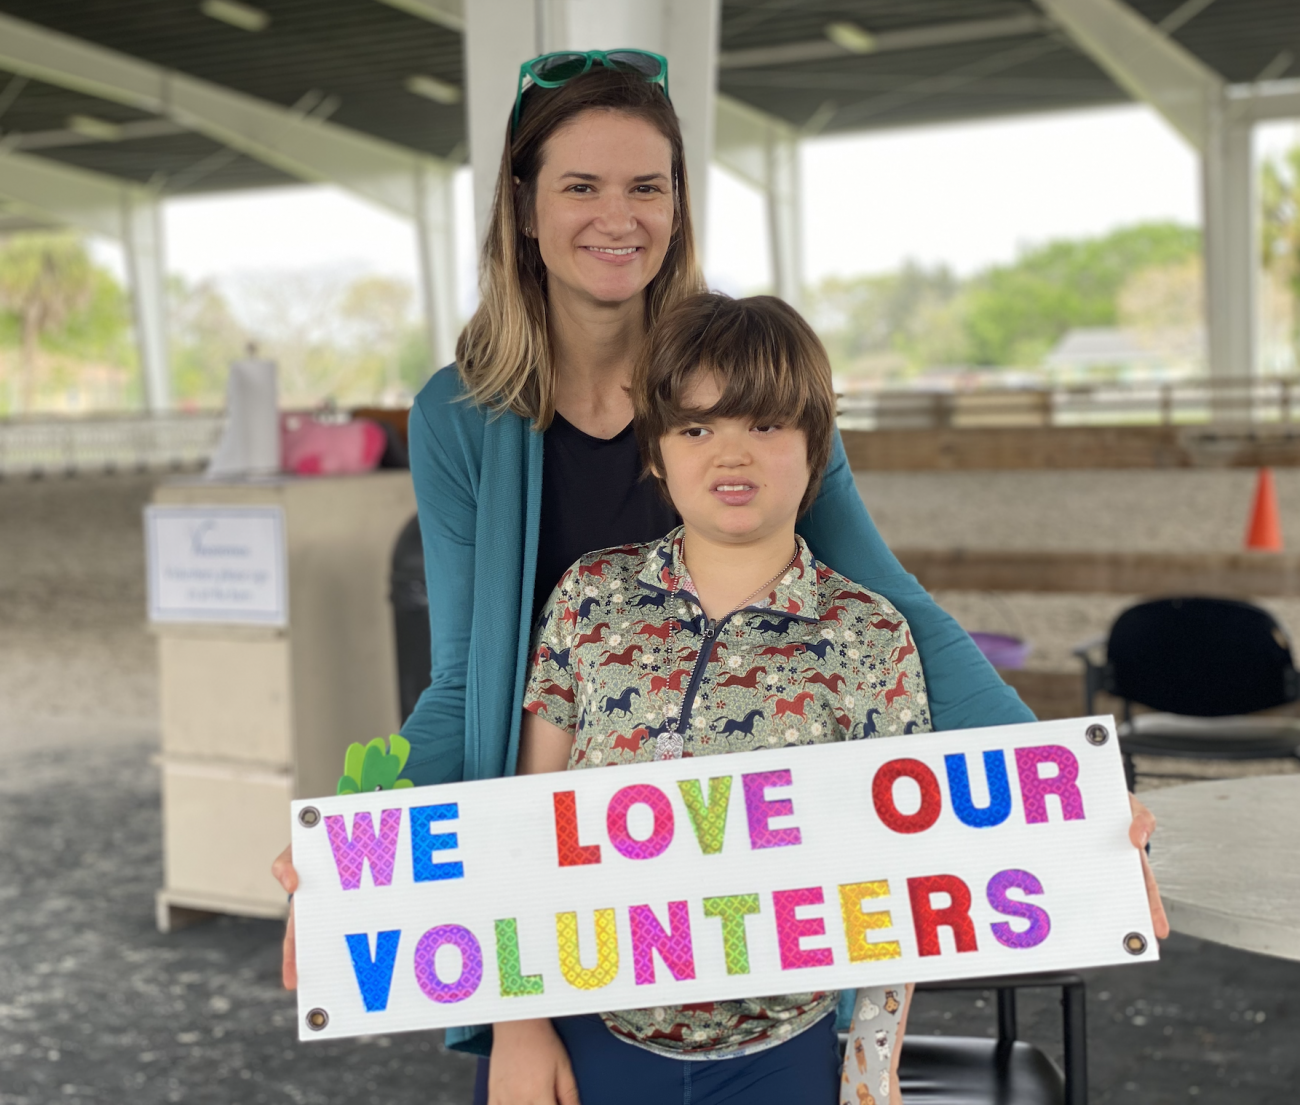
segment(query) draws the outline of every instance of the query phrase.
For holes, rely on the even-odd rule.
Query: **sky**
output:
[[[1094,235],[1143,220],[1169,219],[1191,224],[1199,222],[1197,161],[1184,141],[1148,109],[1135,105],[1007,120],[808,140],[802,147],[805,277],[812,284],[826,276],[888,272],[908,260],[947,265],[961,275],[1014,258],[1023,247],[1053,239]],[[405,221],[331,186],[303,186],[168,201],[164,212],[168,268],[191,281],[228,278],[239,272],[312,268],[417,277],[414,239]],[[760,195],[719,168],[711,172],[705,271],[711,285],[735,294],[758,290],[770,279],[766,229]],[[472,309],[475,283],[470,182],[467,168],[456,177],[459,293],[462,312]],[[1300,125],[1286,124],[1257,129],[1260,152],[1276,151],[1300,139]],[[101,243],[96,252],[120,269],[114,247]]]

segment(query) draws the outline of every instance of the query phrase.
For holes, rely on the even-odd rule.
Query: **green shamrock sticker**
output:
[[[408,788],[414,785],[411,780],[398,778],[409,757],[411,744],[399,734],[389,736],[387,746],[383,738],[375,738],[367,744],[353,743],[348,746],[345,757],[345,770],[338,783],[337,795]]]

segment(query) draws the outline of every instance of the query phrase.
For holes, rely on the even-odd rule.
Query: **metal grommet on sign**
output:
[[[1143,954],[1146,950],[1148,945],[1147,939],[1141,933],[1135,932],[1131,932],[1125,936],[1123,941],[1125,950],[1130,954],[1135,956]]]
[[[303,826],[308,828],[316,826],[320,821],[320,812],[314,807],[308,806],[300,810],[298,817],[300,822]]]
[[[1104,745],[1109,739],[1109,730],[1103,725],[1095,724],[1088,727],[1086,731],[1086,738],[1091,745],[1098,746]]]
[[[320,1008],[314,1008],[307,1013],[306,1017],[306,1021],[308,1028],[314,1031],[321,1031],[329,1024],[329,1017],[326,1011]]]

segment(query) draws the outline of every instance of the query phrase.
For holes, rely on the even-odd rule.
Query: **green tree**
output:
[[[81,239],[69,233],[35,233],[14,236],[0,247],[0,307],[16,316],[20,342],[20,371],[16,397],[18,409],[25,411],[32,408],[37,386],[38,350],[43,341],[65,325],[73,314],[86,308],[94,301],[97,288],[104,288]]]
[[[403,358],[412,326],[411,313],[413,290],[407,281],[385,276],[371,275],[354,280],[343,293],[339,308],[340,316],[348,329],[348,342],[361,367],[362,375],[371,379],[374,391],[392,391],[402,385]]]
[[[1171,223],[1146,223],[1112,232],[1102,237],[1077,241],[1057,241],[1025,251],[1013,264],[993,267],[973,279],[964,294],[964,323],[973,363],[983,365],[1034,365],[1072,327],[1116,325],[1118,294],[1132,275],[1144,269],[1186,261],[1200,252],[1200,231]]]
[[[215,408],[224,405],[225,384],[230,363],[246,353],[247,337],[217,285],[209,279],[190,286],[178,275],[169,279],[169,334],[172,365],[171,370],[177,400],[182,406]]]
[[[828,278],[809,292],[809,315],[824,340],[836,372],[850,374],[878,374],[963,358],[962,335],[948,323],[961,284],[944,265],[930,269],[909,260],[898,272],[872,276]]]
[[[1293,341],[1298,362],[1300,359],[1300,145],[1280,157],[1267,160],[1262,167],[1261,192],[1262,254],[1264,265],[1287,285],[1292,295]]]

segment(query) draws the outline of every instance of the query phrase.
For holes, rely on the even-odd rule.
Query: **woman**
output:
[[[406,773],[418,785],[502,776],[515,771],[532,618],[568,566],[591,549],[656,539],[676,525],[676,518],[641,474],[627,385],[647,329],[666,306],[700,288],[681,135],[667,92],[666,61],[653,55],[623,50],[616,55],[548,56],[526,63],[506,140],[482,262],[482,301],[458,343],[457,364],[439,371],[420,393],[409,417],[412,467],[426,556],[432,643],[432,681],[402,731],[413,746]],[[876,531],[858,495],[837,433],[820,494],[798,529],[820,561],[893,602],[909,622],[925,669],[934,728],[949,729],[1030,721],[1033,716],[980,655],[968,636],[899,565]],[[492,1102],[567,1100],[573,1083],[563,1046],[547,1020],[499,1026],[448,1031],[448,1045],[497,1057],[492,1076]],[[1155,824],[1149,813],[1135,806],[1133,842],[1143,845]],[[297,882],[287,850],[272,870],[291,894]],[[292,913],[285,937],[285,983],[295,985]]]

